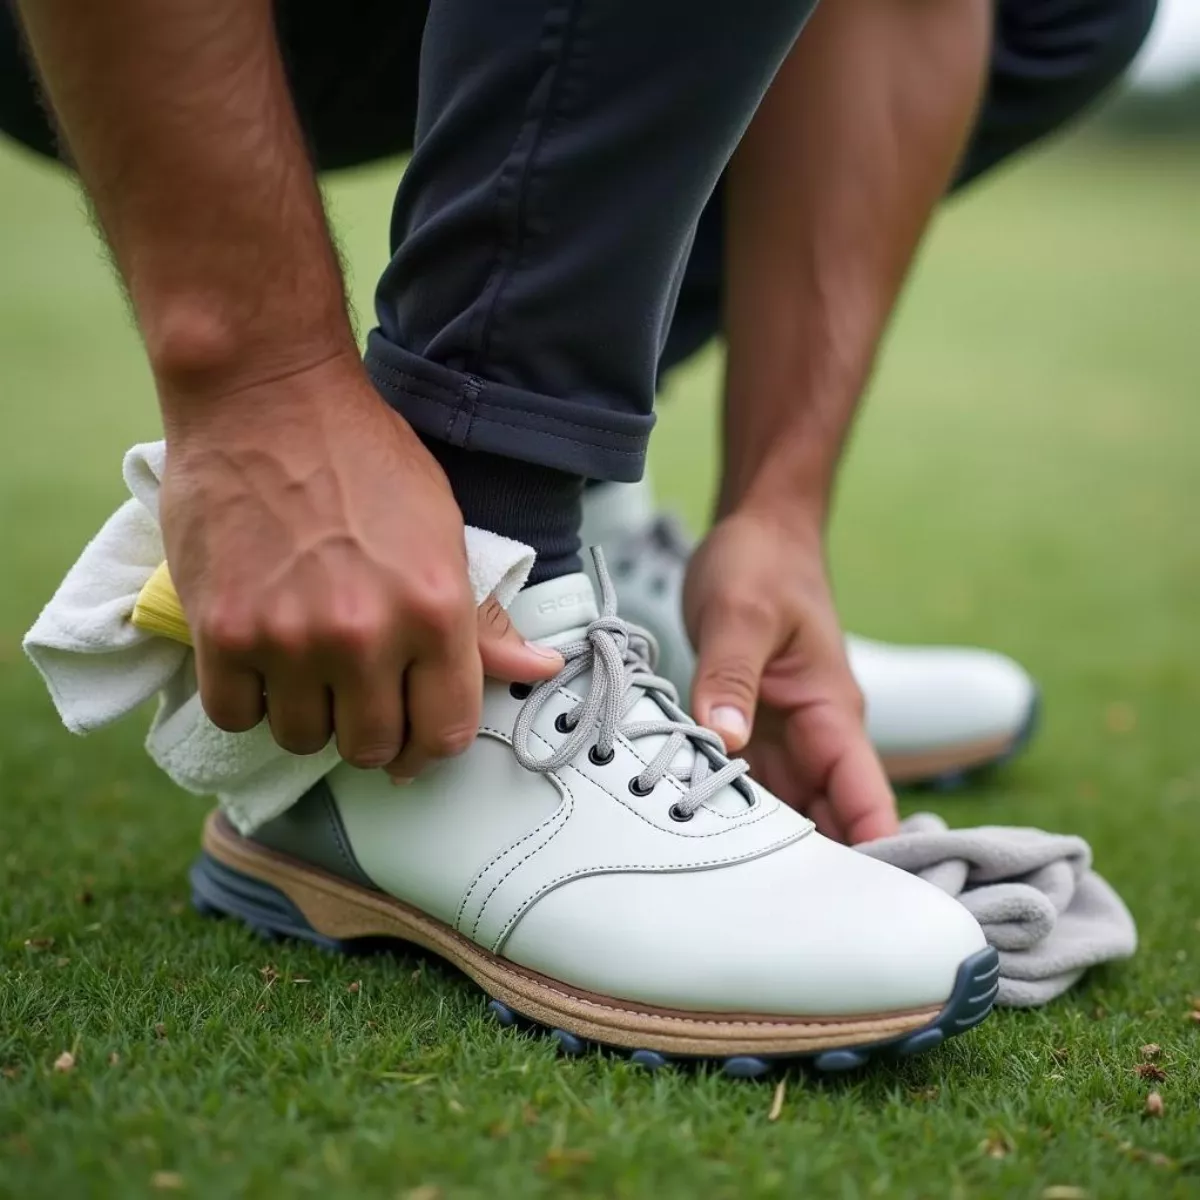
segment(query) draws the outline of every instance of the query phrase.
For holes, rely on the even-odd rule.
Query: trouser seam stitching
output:
[[[566,0],[565,4],[548,6],[547,19],[557,8],[564,13],[562,28],[556,39],[557,47],[546,35],[546,21],[543,22],[543,40],[550,43],[547,48],[549,53],[558,55],[550,68],[552,75],[543,107],[522,124],[508,158],[513,159],[524,134],[532,127],[529,149],[511,165],[517,176],[513,183],[510,221],[503,220],[505,204],[505,175],[510,164],[506,161],[497,190],[495,207],[504,245],[498,248],[492,270],[481,294],[477,333],[475,338],[477,361],[482,361],[490,355],[501,299],[520,262],[527,234],[527,204],[538,156],[553,121],[555,107],[560,98],[578,13],[579,0]]]
[[[522,412],[536,422],[549,422],[610,438],[643,444],[646,435],[612,430],[552,414],[530,413],[525,410],[480,398],[482,390],[472,400],[472,425],[477,421],[498,424],[528,432],[529,426],[505,420],[497,414],[507,412]],[[461,401],[460,393],[438,394],[441,389],[426,389],[421,378],[394,369],[376,359],[368,359],[368,367],[376,374],[394,377],[395,383],[385,380],[376,380],[377,384],[389,389],[409,392],[413,397],[443,406],[450,410],[449,429]],[[551,433],[538,424],[536,430],[537,434],[569,441],[577,440],[590,446],[594,444],[567,435]],[[605,447],[607,452],[630,456],[639,456],[643,450]],[[486,382],[472,375],[473,382],[486,388]],[[443,440],[450,440],[448,431]]]

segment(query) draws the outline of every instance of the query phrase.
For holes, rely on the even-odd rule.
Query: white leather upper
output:
[[[585,875],[635,871],[669,872],[707,869],[761,855],[809,834],[812,825],[755,784],[753,806],[736,791],[702,807],[691,821],[679,824],[668,815],[671,805],[685,793],[682,785],[669,775],[647,797],[634,796],[628,786],[655,753],[657,739],[644,739],[645,748],[618,737],[613,761],[601,768],[583,756],[551,776],[524,770],[511,753],[511,732],[521,705],[504,684],[487,684],[480,735],[471,750],[428,771],[410,784],[395,788],[378,772],[362,772],[343,764],[328,777],[360,866],[378,886],[448,923],[489,949],[499,951],[517,919],[544,893]],[[567,737],[554,728],[554,718],[572,709],[579,698],[573,689],[562,689],[534,723],[535,735],[547,754]]]
[[[787,1015],[842,1015],[937,1004],[947,999],[960,961],[986,943],[967,911],[929,884],[819,837],[809,823],[756,785],[725,788],[684,823],[668,815],[686,787],[670,773],[645,797],[628,788],[657,751],[661,738],[617,739],[613,761],[598,767],[585,752],[553,774],[522,769],[511,750],[512,730],[523,704],[504,684],[487,684],[481,735],[469,751],[399,788],[379,772],[360,772],[343,764],[329,778],[353,849],[365,873],[385,891],[446,922],[488,949],[574,987],[630,1001],[696,1010]],[[571,600],[591,587],[582,575],[526,589],[512,609],[518,628],[551,641],[571,633],[561,623],[596,612],[591,598]],[[573,709],[589,683],[583,676],[555,693],[534,721],[532,749],[548,753],[568,736],[555,728],[555,717]]]
[[[509,959],[586,989],[664,1006],[710,1011],[849,1015],[936,1005],[949,997],[959,963],[986,945],[980,926],[957,901],[912,875],[872,870],[877,861],[813,833],[766,856],[717,870],[679,874],[594,875],[545,895],[517,924],[503,951]]]
[[[985,739],[1014,737],[1028,717],[1037,689],[1029,675],[1012,658],[979,648],[922,646],[906,647],[849,636],[847,646],[850,665],[866,700],[866,725],[872,741],[882,753],[926,751]]]

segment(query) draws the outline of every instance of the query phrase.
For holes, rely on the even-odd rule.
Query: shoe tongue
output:
[[[583,637],[587,625],[598,618],[599,612],[592,583],[587,574],[575,573],[523,589],[508,607],[509,616],[523,637],[551,646]],[[726,787],[709,801],[708,806],[727,816],[736,816],[745,811],[747,802],[733,787]],[[643,693],[627,715],[626,722],[650,722],[664,719],[664,711],[649,693]],[[684,774],[692,765],[697,752],[691,744],[684,744],[672,762],[671,769]],[[664,735],[655,735],[639,739],[639,749],[646,761],[652,759],[667,741]],[[588,692],[592,678],[590,669],[568,684],[571,691],[582,699]]]
[[[546,642],[564,641],[580,635],[585,627],[599,616],[593,585],[586,574],[574,573],[523,589],[510,604],[508,614],[521,635],[528,640]]]

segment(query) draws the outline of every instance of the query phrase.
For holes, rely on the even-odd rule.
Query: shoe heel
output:
[[[313,929],[299,908],[274,886],[230,868],[205,851],[198,858],[189,871],[193,907],[200,915],[233,917],[240,920],[265,940],[278,940],[286,937],[305,940],[331,952],[352,953],[359,948],[354,941],[330,938]]]

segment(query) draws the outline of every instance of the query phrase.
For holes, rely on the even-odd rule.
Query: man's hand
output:
[[[406,424],[381,401],[351,353],[289,375],[181,406],[164,394],[169,454],[161,510],[168,560],[194,637],[200,692],[206,712],[224,730],[245,731],[267,716],[277,743],[298,755],[318,752],[335,733],[340,756],[359,767],[385,767],[396,779],[411,779],[429,759],[462,752],[477,732],[484,673],[522,682],[548,678],[563,665],[559,655],[525,644],[494,601],[477,612],[467,578],[462,519],[442,472]]]
[[[696,720],[722,734],[731,752],[744,752],[758,780],[787,803],[810,816],[824,834],[853,844],[896,832],[896,801],[863,726],[863,701],[846,659],[843,639],[827,580],[818,533],[802,534],[757,515],[736,512],[718,522],[691,558],[684,593],[685,620],[699,656],[691,703]]]

